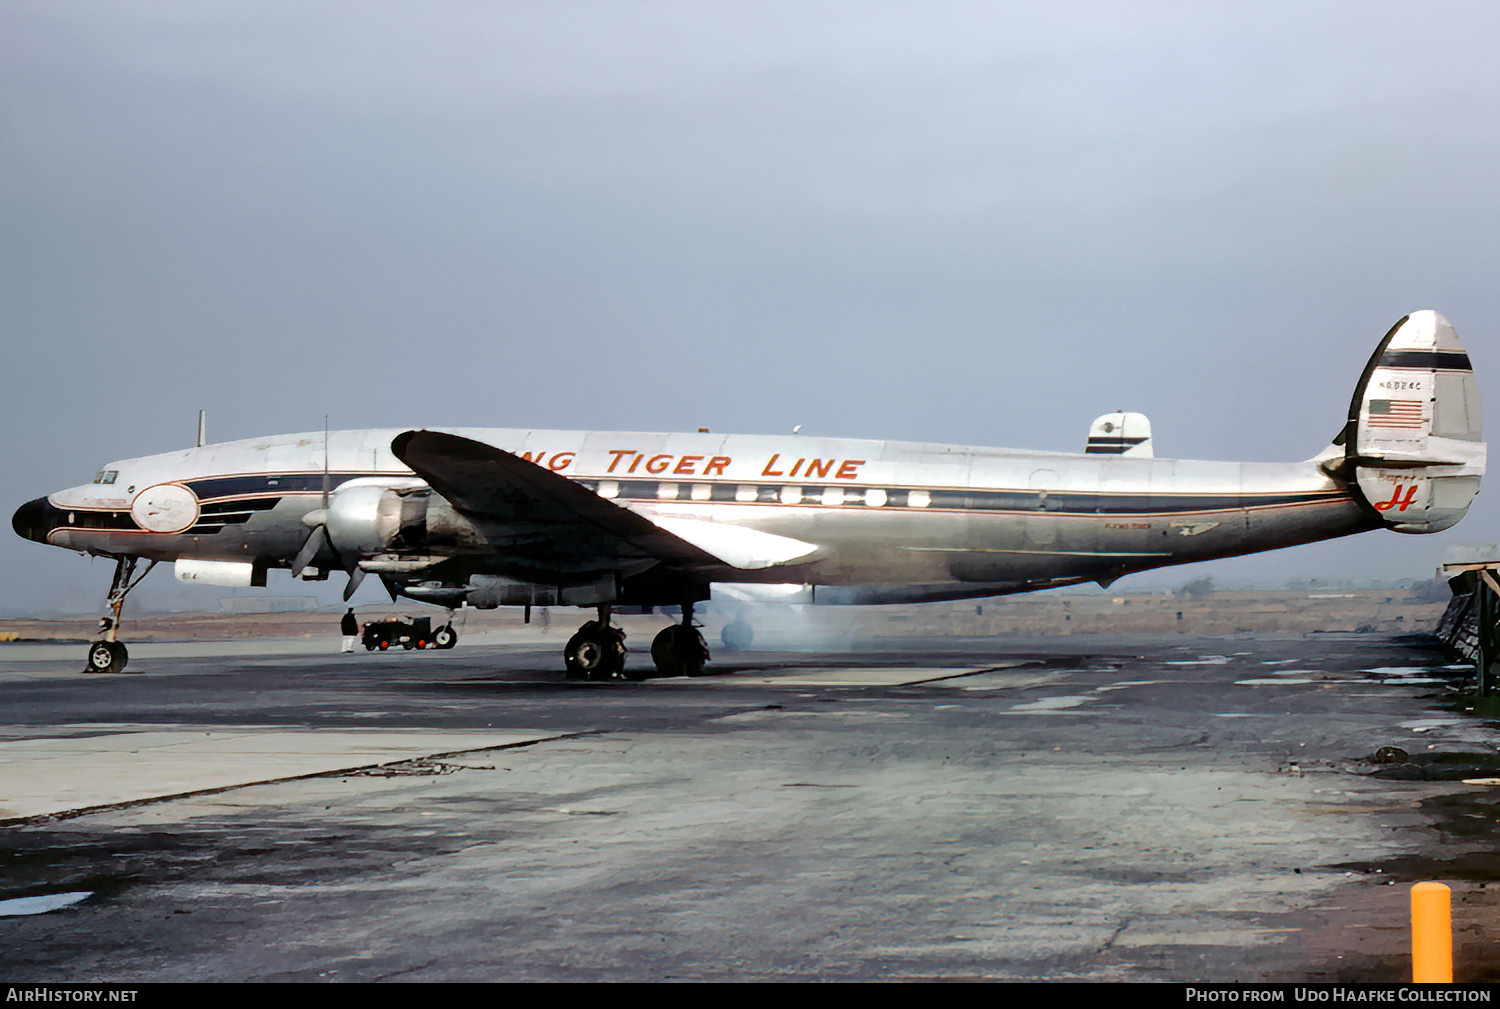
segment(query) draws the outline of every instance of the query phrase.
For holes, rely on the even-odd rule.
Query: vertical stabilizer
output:
[[[1377,348],[1355,390],[1343,439],[1349,473],[1366,503],[1389,527],[1401,532],[1433,532],[1448,528],[1461,518],[1478,490],[1487,457],[1482,435],[1478,387],[1466,352],[1446,318],[1432,310],[1413,313],[1396,324]]]

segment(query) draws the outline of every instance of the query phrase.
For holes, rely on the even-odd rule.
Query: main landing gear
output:
[[[704,666],[710,656],[704,638],[693,622],[693,604],[689,602],[682,605],[682,623],[668,626],[658,633],[653,641],[651,652],[653,661],[659,673],[664,676],[702,676]]]
[[[599,606],[599,619],[586,622],[569,641],[563,653],[569,680],[638,680],[646,678],[646,672],[625,669],[625,631],[611,622],[611,607]],[[663,676],[700,676],[710,655],[704,638],[693,622],[693,603],[684,603],[682,623],[668,626],[658,633],[652,643],[651,654],[657,673]]]
[[[611,608],[602,604],[598,609],[598,619],[585,623],[570,639],[565,647],[564,656],[568,680],[608,680],[625,678],[625,632],[610,622]]]
[[[124,643],[118,640],[118,630],[125,598],[129,593],[159,563],[153,559],[143,573],[132,580],[139,557],[125,556],[117,559],[115,571],[107,600],[112,615],[100,619],[101,639],[90,644],[85,673],[112,673],[123,672],[128,662],[128,652]]]

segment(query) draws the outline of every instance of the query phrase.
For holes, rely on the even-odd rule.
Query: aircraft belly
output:
[[[1319,503],[1277,508],[1252,509],[1248,513],[1242,547],[1234,553],[1262,551],[1297,545],[1378,528],[1380,523],[1371,517],[1349,496],[1330,499]],[[1211,556],[1226,556],[1221,552]]]

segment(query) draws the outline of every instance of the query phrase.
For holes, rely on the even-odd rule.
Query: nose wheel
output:
[[[124,643],[118,641],[100,640],[91,645],[88,653],[86,673],[110,673],[123,672],[128,662],[128,651]]]

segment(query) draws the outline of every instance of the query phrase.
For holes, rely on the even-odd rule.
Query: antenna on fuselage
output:
[[[206,443],[206,409],[200,409],[198,413],[197,441],[196,443],[197,447],[203,447]]]

